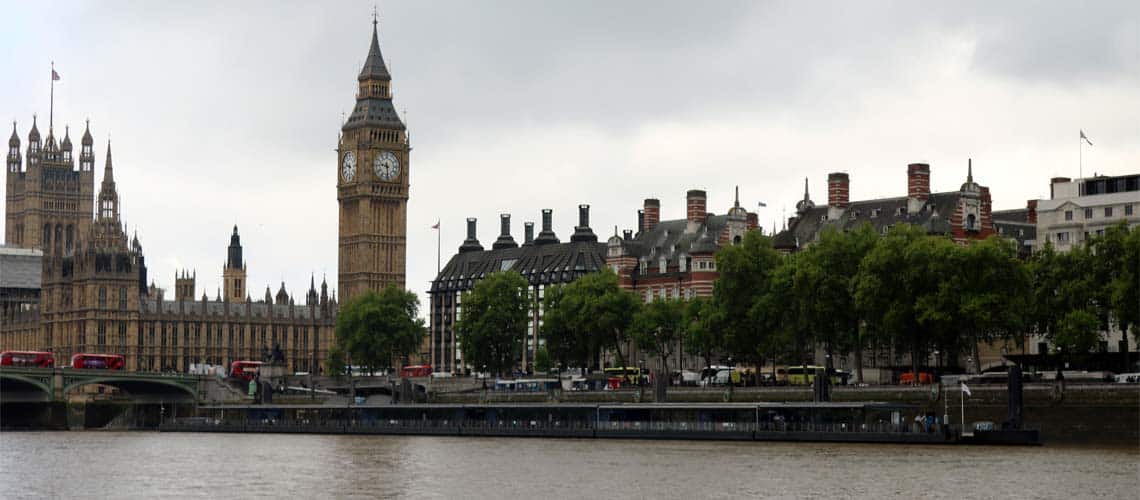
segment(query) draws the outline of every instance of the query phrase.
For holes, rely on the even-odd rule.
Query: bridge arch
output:
[[[64,380],[63,394],[65,395],[78,388],[87,385],[104,385],[117,388],[131,395],[137,396],[151,394],[174,394],[187,397],[192,400],[198,400],[198,392],[196,383],[192,385],[175,379],[149,378],[145,379],[139,378],[126,378],[119,376],[92,376],[90,377],[72,377]]]
[[[52,396],[52,388],[50,374],[46,380],[42,377],[37,377],[5,371],[0,373],[0,384],[7,385],[8,382],[14,382],[26,386],[30,386],[43,392],[49,401]]]

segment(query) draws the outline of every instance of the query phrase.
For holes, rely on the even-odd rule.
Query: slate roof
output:
[[[343,128],[345,131],[367,126],[398,130],[405,130],[405,126],[399,117],[395,109],[391,99],[371,98],[365,98],[357,101],[352,113]]]
[[[681,258],[696,253],[714,253],[719,247],[717,241],[720,234],[726,227],[730,218],[726,215],[708,215],[703,223],[692,232],[686,232],[689,223],[687,219],[661,221],[651,229],[641,232],[633,240],[622,240],[622,246],[626,253],[641,260],[645,258],[654,269],[659,265],[660,259],[664,255],[670,268],[676,266]]]
[[[532,285],[564,283],[569,282],[585,274],[595,272],[605,267],[606,244],[594,241],[579,241],[573,242],[541,245],[527,244],[519,247],[457,253],[448,262],[433,281],[429,293],[470,290],[475,282],[493,272],[511,270],[521,273]]]
[[[1030,223],[1028,218],[1029,212],[1027,208],[1017,209],[991,212],[995,232],[1002,236],[1012,238],[1018,241],[1020,245],[1024,246],[1036,240],[1036,224]]]
[[[43,252],[39,250],[10,247],[0,245],[0,288],[40,289],[42,286],[41,281]]]
[[[358,77],[359,82],[368,79],[390,79],[391,76],[385,64],[379,47],[377,23],[374,20],[374,27],[369,52],[363,67]]]
[[[891,226],[904,223],[923,227],[929,234],[948,234],[951,229],[949,218],[953,215],[963,194],[959,191],[932,193],[921,209],[916,213],[907,212],[908,201],[907,197],[886,198],[851,202],[838,219],[827,219],[828,205],[814,207],[801,214],[792,226],[778,233],[774,238],[774,247],[786,249],[798,248],[817,239],[824,229],[832,227],[843,232],[868,222],[875,230],[881,233]]]

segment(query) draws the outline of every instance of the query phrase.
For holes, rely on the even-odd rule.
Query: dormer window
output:
[[[907,213],[907,209],[904,205],[903,207],[899,207],[896,213],[896,216],[901,217],[905,216]]]
[[[872,209],[872,210],[870,214],[870,218],[876,218],[880,215],[881,211],[881,209],[879,208]]]
[[[660,258],[659,263],[659,273],[663,274],[667,272],[667,260],[664,256]]]

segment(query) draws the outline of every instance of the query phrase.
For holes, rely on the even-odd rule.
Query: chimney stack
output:
[[[1027,201],[1027,222],[1033,224],[1037,224],[1037,208],[1038,200],[1033,199]]]
[[[534,237],[534,223],[529,221],[524,223],[524,246],[533,245]]]
[[[645,213],[643,209],[639,209],[637,212],[637,233],[640,234],[645,231]]]
[[[482,251],[483,249],[476,236],[476,226],[477,218],[466,218],[467,228],[467,237],[463,243],[459,248],[459,252],[462,253],[472,251]]]
[[[542,230],[534,241],[534,245],[552,244],[556,244],[560,242],[552,229],[552,209],[542,209]]]
[[[579,204],[579,224],[575,227],[575,231],[571,238],[571,242],[597,242],[597,237],[589,226],[589,210],[590,206],[587,204]]]
[[[828,206],[843,209],[849,207],[849,178],[848,173],[836,172],[828,174]]]
[[[658,199],[650,198],[644,200],[643,208],[644,228],[645,231],[651,231],[660,221],[660,202]]]
[[[759,227],[758,220],[758,214],[754,212],[748,212],[746,222],[747,220],[747,226],[748,230],[754,230]]]
[[[505,213],[500,215],[501,219],[501,233],[497,240],[493,244],[492,249],[497,250],[507,248],[516,248],[517,245],[510,233],[510,222],[511,214]]]
[[[689,190],[686,197],[687,203],[687,218],[690,227],[703,223],[706,215],[706,192],[702,190]]]
[[[908,198],[925,202],[929,198],[930,192],[930,168],[929,164],[921,163],[913,163],[908,165]]]
[[[626,241],[631,241],[633,238],[633,231],[631,230],[624,230],[623,233],[623,239]]]

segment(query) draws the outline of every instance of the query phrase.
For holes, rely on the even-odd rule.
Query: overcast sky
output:
[[[444,264],[463,239],[465,217],[479,217],[479,239],[488,248],[498,233],[498,213],[512,213],[515,238],[521,242],[523,221],[539,221],[541,208],[553,208],[556,233],[568,240],[579,203],[591,203],[591,223],[601,239],[635,225],[642,198],[660,198],[663,219],[683,218],[686,189],[707,189],[709,212],[725,213],[736,184],[749,210],[765,201],[759,217],[766,229],[791,212],[807,176],[815,202],[826,201],[826,173],[849,172],[852,200],[906,195],[906,164],[929,162],[934,191],[956,190],[965,179],[967,158],[973,158],[976,181],[991,188],[996,209],[1019,208],[1030,198],[1047,197],[1050,176],[1078,176],[1078,130],[1083,128],[1095,146],[1084,149],[1084,173],[1123,174],[1140,172],[1140,2],[534,2],[388,2],[380,6],[380,44],[393,76],[395,102],[410,130],[413,148],[408,223],[408,287],[422,294],[435,274],[436,233],[429,226],[441,220]],[[337,285],[336,141],[343,113],[349,111],[371,33],[372,2],[40,2],[7,2],[0,37],[0,116],[15,121],[24,140],[34,113],[46,134],[51,60],[62,77],[55,90],[57,136],[70,123],[76,142],[89,116],[101,173],[106,139],[111,137],[123,218],[144,246],[151,278],[171,290],[176,269],[197,269],[199,291],[215,297],[232,225],[239,225],[254,298],[285,281],[289,293],[304,294],[311,274]]]

